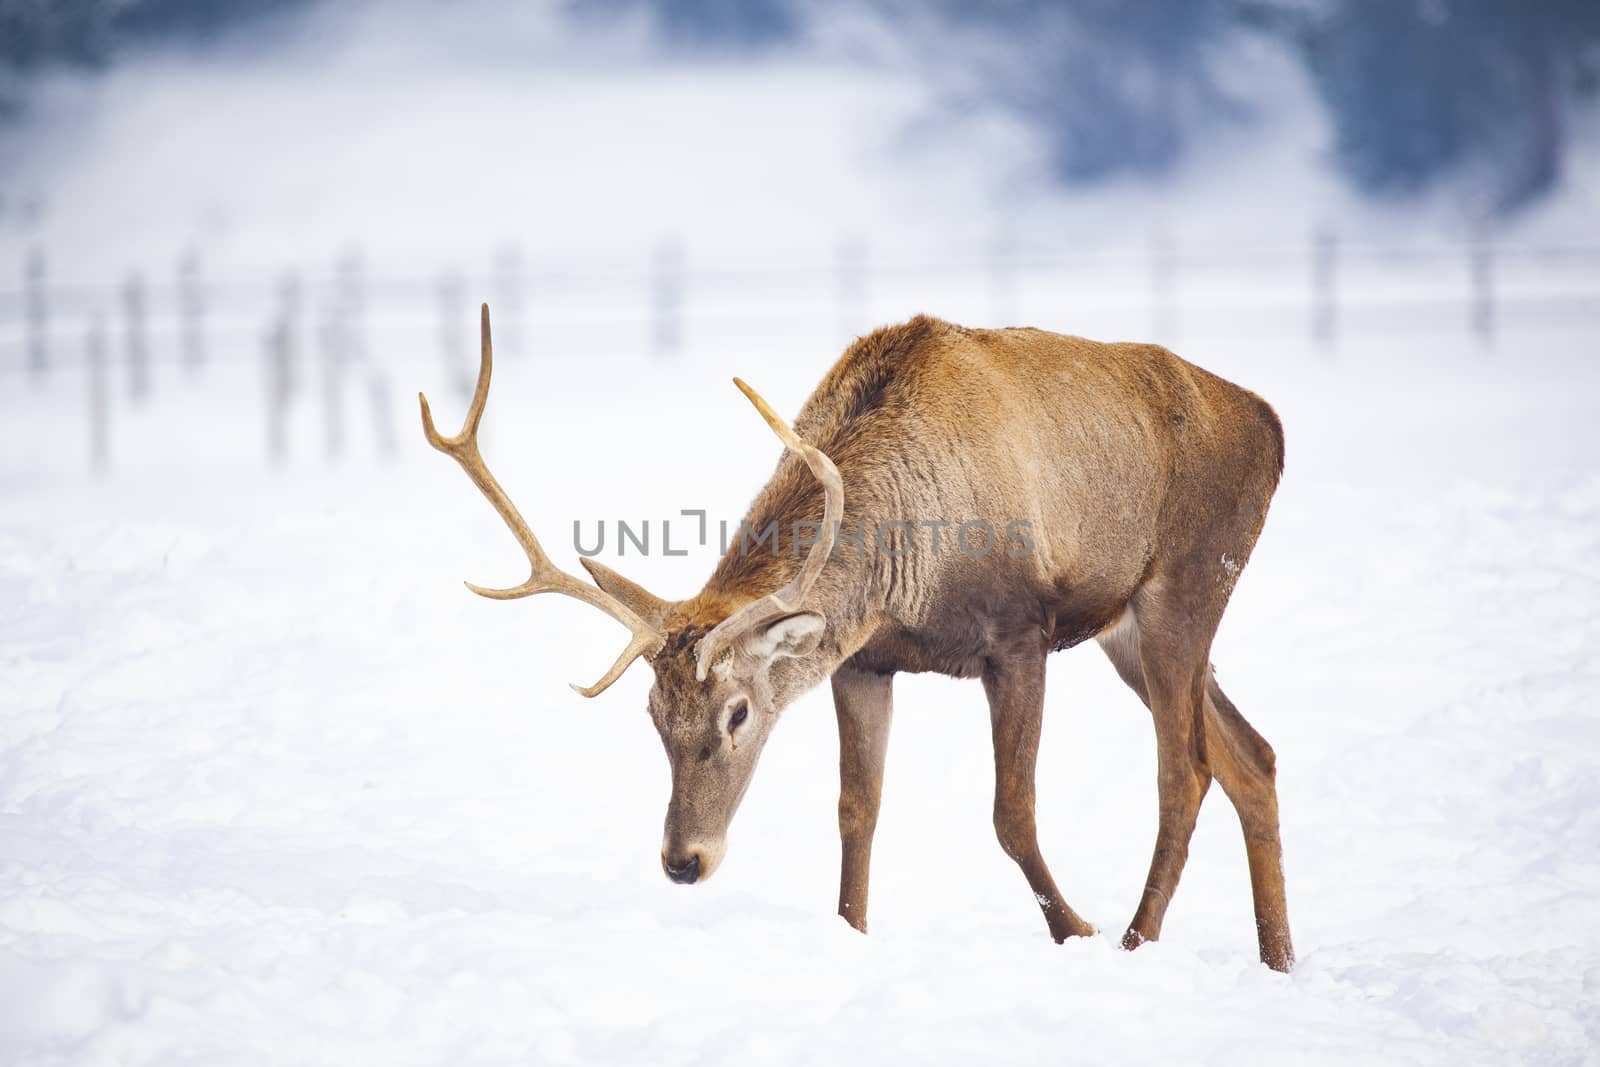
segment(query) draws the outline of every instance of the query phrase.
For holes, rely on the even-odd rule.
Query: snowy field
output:
[[[0,287],[0,1067],[115,1064],[1600,1063],[1600,230],[1600,140],[1575,140],[1561,193],[1493,232],[1496,344],[1486,349],[1468,331],[1468,229],[1447,197],[1391,209],[1365,203],[1334,177],[1311,91],[1260,54],[1237,57],[1240,76],[1285,80],[1255,127],[1198,145],[1180,180],[1060,193],[1034,137],[993,114],[929,124],[930,90],[903,75],[813,60],[651,67],[624,44],[551,36],[536,57],[484,5],[355,5],[275,52],[164,53],[49,85],[3,145],[6,188],[44,205],[38,223],[0,219],[0,267],[47,252],[52,373],[26,375],[21,290]],[[837,919],[837,738],[826,691],[798,702],[768,747],[715,878],[691,889],[668,883],[658,862],[669,770],[644,708],[650,672],[639,665],[595,702],[566,688],[599,676],[624,636],[601,614],[558,597],[491,604],[459,583],[512,584],[526,573],[516,544],[454,465],[424,446],[412,394],[426,388],[442,426],[461,417],[440,282],[461,279],[458,349],[472,359],[477,299],[501,300],[494,258],[507,247],[526,255],[526,318],[505,317],[484,453],[559,564],[577,571],[571,524],[609,524],[604,561],[667,596],[696,591],[715,554],[660,555],[662,521],[685,546],[693,508],[734,523],[776,462],[778,444],[727,380],[737,372],[791,416],[854,331],[924,311],[975,326],[1021,323],[1106,339],[1153,339],[1269,398],[1287,426],[1287,475],[1213,651],[1226,691],[1277,751],[1289,906],[1299,966],[1285,977],[1257,962],[1244,846],[1222,790],[1211,789],[1161,941],[1129,955],[1116,946],[1141,892],[1156,826],[1154,741],[1147,714],[1092,644],[1053,658],[1038,786],[1041,845],[1066,898],[1101,934],[1058,947],[992,830],[989,719],[978,683],[902,676],[873,865],[869,938]],[[372,302],[344,397],[348,453],[325,464],[316,332],[337,306],[329,282],[347,256],[364,257]],[[284,270],[306,282],[288,464],[267,466],[261,345]],[[191,246],[202,261],[211,364],[189,376],[175,358],[172,270]],[[111,469],[90,474],[83,337],[95,315],[109,326]],[[137,270],[150,286],[151,398],[127,401],[120,288]],[[652,351],[654,263],[677,240],[686,255],[683,346],[670,358]],[[1338,236],[1338,347],[1309,344],[1310,237]],[[616,520],[652,523],[654,556],[615,558]],[[501,10],[544,26],[554,4]],[[386,461],[374,444],[389,425],[400,448]],[[860,240],[859,278],[839,261]]]
[[[1154,748],[1146,713],[1091,644],[1054,658],[1040,765],[1041,843],[1068,900],[1102,933],[1061,947],[1050,941],[1022,878],[992,838],[987,714],[977,683],[902,676],[874,864],[869,938],[835,918],[837,741],[825,691],[794,705],[767,751],[716,879],[691,889],[668,884],[657,864],[668,769],[643,708],[649,672],[639,665],[597,702],[570,693],[609,663],[621,636],[599,613],[556,598],[496,604],[467,595],[458,581],[513,582],[523,573],[518,549],[456,468],[422,444],[409,391],[422,385],[451,427],[463,408],[431,363],[401,364],[392,401],[403,452],[391,466],[356,451],[331,472],[315,460],[315,409],[304,403],[290,468],[266,470],[254,364],[218,365],[194,383],[165,367],[151,406],[116,413],[116,469],[100,481],[85,473],[80,378],[7,379],[0,420],[0,1062],[10,1064],[1107,1062],[1594,1062],[1600,1054],[1600,429],[1600,372],[1593,328],[1529,318],[1507,321],[1492,353],[1445,328],[1379,341],[1352,335],[1329,357],[1296,342],[1192,335],[1180,352],[1271,398],[1288,428],[1288,474],[1214,650],[1228,693],[1277,750],[1296,971],[1281,977],[1257,963],[1245,860],[1232,810],[1213,788],[1162,941],[1128,955],[1115,944],[1137,901],[1155,828]],[[791,414],[838,349],[801,343],[691,346],[673,363],[624,352],[579,365],[503,359],[486,421],[485,452],[558,561],[575,569],[571,520],[667,519],[690,507],[735,520],[776,459],[776,443],[726,381],[737,370]],[[687,595],[710,570],[712,554],[618,560],[602,557],[665,594]]]

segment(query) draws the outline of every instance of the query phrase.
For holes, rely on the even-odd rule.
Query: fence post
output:
[[[267,434],[267,451],[269,462],[275,467],[282,467],[287,455],[287,413],[290,390],[290,321],[287,308],[281,304],[279,310],[271,322],[263,343]]]
[[[190,374],[196,374],[205,362],[204,323],[205,297],[201,275],[201,266],[198,251],[191,247],[181,257],[178,268],[178,307],[180,319],[180,339],[183,363]]]
[[[857,335],[864,327],[866,296],[866,252],[864,242],[857,237],[844,237],[837,244],[835,260],[836,272],[837,329],[842,342],[846,342]]]
[[[146,332],[146,297],[143,277],[135,271],[126,278],[123,290],[124,334],[125,357],[127,362],[129,396],[134,403],[142,403],[149,391],[148,350]]]
[[[1311,308],[1311,331],[1314,341],[1325,350],[1332,350],[1337,344],[1337,275],[1339,246],[1337,234],[1330,226],[1321,226],[1313,234],[1311,280],[1312,293]]]
[[[289,402],[300,390],[304,363],[299,354],[299,347],[302,340],[300,317],[302,301],[302,286],[298,274],[288,270],[280,278],[278,288],[278,311],[283,330],[284,339],[282,376],[285,403]]]
[[[659,357],[669,355],[678,350],[682,343],[682,320],[684,296],[685,257],[681,239],[667,236],[659,241],[655,250],[653,278],[654,332],[654,346]]]
[[[86,337],[86,358],[88,393],[88,412],[91,468],[96,475],[103,475],[109,467],[110,455],[109,428],[109,388],[104,320],[97,314],[91,321]]]
[[[513,356],[522,355],[525,326],[525,285],[522,253],[519,245],[512,241],[500,246],[494,257],[494,309],[496,349]]]
[[[27,340],[28,366],[35,381],[43,378],[48,368],[48,307],[45,288],[47,277],[46,259],[42,248],[34,247],[28,254],[24,268],[24,299]]]
[[[345,360],[343,350],[348,335],[348,322],[341,314],[341,304],[335,303],[324,309],[318,333],[321,366],[324,439],[324,457],[331,464],[343,454],[345,440],[342,395]]]
[[[1170,346],[1177,344],[1178,320],[1176,296],[1177,274],[1177,255],[1176,242],[1169,230],[1162,226],[1151,233],[1149,248],[1149,272],[1151,328],[1152,338],[1155,342]]]
[[[1493,276],[1494,266],[1490,224],[1486,217],[1480,216],[1473,222],[1469,247],[1470,265],[1470,309],[1471,329],[1485,348],[1494,346],[1496,325],[1495,316]]]

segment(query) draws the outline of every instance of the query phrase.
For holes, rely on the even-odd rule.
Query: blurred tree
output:
[[[1465,179],[1488,210],[1505,211],[1527,204],[1551,188],[1560,176],[1567,136],[1564,114],[1580,100],[1593,97],[1596,50],[1600,45],[1600,2],[1580,0],[1333,0],[1297,26],[1310,73],[1331,117],[1336,135],[1335,153],[1340,166],[1363,190],[1380,195],[1415,195],[1452,176]]]
[[[29,72],[55,62],[91,64],[102,60],[107,50],[106,44],[111,16],[111,5],[80,0],[51,3],[40,0],[0,0],[0,68],[14,73]]]
[[[1065,182],[1089,182],[1122,173],[1160,174],[1179,163],[1190,139],[1214,119],[1234,120],[1248,114],[1244,104],[1225,93],[1212,73],[1213,46],[1236,24],[1230,0],[1007,0],[975,6],[958,0],[937,0],[946,32],[928,35],[933,63],[966,83],[957,89],[957,102],[999,104],[1033,126],[1045,140],[1053,173]],[[900,18],[915,19],[910,2],[883,0],[882,6]]]
[[[220,3],[216,0],[0,0],[0,69],[19,75],[56,64],[87,67],[102,66],[120,45],[142,38],[208,40],[236,26],[308,4],[311,0],[256,0],[252,3]]]
[[[104,4],[73,2],[50,3],[43,0],[0,0],[0,120],[15,116],[20,108],[27,79],[42,68],[57,63],[69,63],[82,66],[101,62],[106,51],[105,39],[108,20]]]
[[[578,18],[606,19],[635,13],[646,18],[653,32],[664,45],[679,52],[703,52],[728,49],[755,50],[792,41],[799,35],[801,23],[794,0],[572,0],[568,10]]]
[[[1560,178],[1573,108],[1600,96],[1600,0],[992,0],[976,4],[966,0],[566,0],[562,11],[585,20],[639,19],[663,48],[682,53],[750,52],[811,42],[817,25],[877,25],[843,50],[878,62],[916,67],[954,112],[999,107],[1023,120],[1042,140],[1053,176],[1064,183],[1085,183],[1121,175],[1169,172],[1208,130],[1251,114],[1239,82],[1218,77],[1235,35],[1245,29],[1277,35],[1298,49],[1335,132],[1335,160],[1355,185],[1371,195],[1415,196],[1448,181],[1464,181],[1487,209],[1505,211],[1534,201]],[[132,41],[206,42],[267,16],[311,8],[319,0],[0,0],[0,118],[16,108],[28,78],[49,65],[101,66]]]
[[[253,0],[243,3],[220,0],[119,0],[112,28],[116,39],[157,38],[164,40],[184,39],[194,42],[204,42],[240,26],[258,23],[264,19],[310,6],[310,0]]]
[[[17,111],[27,77],[51,66],[103,67],[120,46],[142,39],[207,41],[237,26],[310,4],[311,0],[257,0],[251,3],[227,3],[216,0],[0,0],[0,116]]]

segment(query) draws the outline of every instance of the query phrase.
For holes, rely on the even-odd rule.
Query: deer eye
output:
[[[729,720],[729,731],[732,732],[746,720],[748,716],[748,705],[746,701],[741,701],[737,708],[732,713]]]

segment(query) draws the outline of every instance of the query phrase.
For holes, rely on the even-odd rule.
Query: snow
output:
[[[214,361],[195,377],[177,367],[167,296],[152,295],[153,399],[131,406],[114,364],[111,470],[89,471],[80,329],[116,295],[56,307],[50,376],[28,379],[13,315],[0,341],[0,1064],[1104,1062],[1596,1062],[1600,1042],[1600,393],[1593,258],[1547,259],[1509,246],[1556,236],[1593,245],[1591,152],[1573,198],[1540,211],[1496,258],[1497,343],[1469,334],[1465,253],[1399,216],[1363,215],[1351,228],[1412,248],[1397,259],[1347,245],[1337,348],[1307,342],[1305,233],[1349,205],[1276,157],[1264,189],[1209,161],[1187,186],[1117,189],[1047,209],[996,179],[1016,131],[990,130],[978,151],[929,131],[921,155],[888,137],[918,110],[910,88],[803,66],[762,80],[738,68],[612,82],[574,62],[513,90],[502,67],[393,88],[440,134],[424,160],[373,60],[340,60],[330,45],[295,93],[237,56],[180,76],[166,59],[109,73],[96,91],[121,102],[113,119],[47,131],[18,173],[66,205],[31,234],[0,231],[0,263],[17,263],[34,235],[52,248],[52,279],[83,286],[164,262],[196,234],[220,292],[208,311]],[[1146,712],[1092,645],[1053,658],[1039,777],[1041,845],[1067,900],[1101,933],[1055,946],[1022,877],[993,839],[988,717],[976,682],[900,677],[865,938],[837,918],[836,735],[825,691],[796,703],[769,745],[715,878],[692,889],[668,884],[657,862],[669,771],[644,710],[645,667],[590,702],[565,686],[599,676],[625,635],[597,612],[556,598],[491,604],[459,583],[512,584],[524,575],[518,548],[456,467],[424,446],[411,393],[422,387],[450,430],[466,404],[441,358],[431,287],[378,284],[398,271],[428,278],[504,233],[526,236],[530,263],[587,249],[584,270],[535,276],[521,352],[500,359],[484,430],[484,452],[559,564],[577,570],[571,524],[678,520],[684,508],[735,522],[778,456],[775,441],[727,380],[736,372],[790,414],[842,348],[833,262],[838,234],[859,232],[868,249],[853,327],[926,311],[977,326],[1005,319],[1108,339],[1153,337],[1273,401],[1287,426],[1288,472],[1213,650],[1223,686],[1277,751],[1290,912],[1299,965],[1284,977],[1257,962],[1244,851],[1226,798],[1211,790],[1161,940],[1128,954],[1116,946],[1143,884],[1156,822],[1154,747]],[[367,363],[351,371],[348,455],[323,463],[316,363],[304,365],[284,469],[266,465],[259,346],[276,263],[331,263],[347,240],[365,246],[374,280]],[[672,228],[689,236],[685,345],[671,358],[649,351],[648,245]],[[716,535],[685,557],[602,558],[663,595],[688,596],[711,569]],[[1014,290],[997,299],[981,245],[1010,192],[1004,225],[1062,258],[1018,261]],[[1153,334],[1145,237],[1165,218],[1180,252],[1174,314]],[[372,446],[374,409],[397,427],[400,454],[386,463]],[[822,83],[848,122],[821,123],[812,104]],[[469,159],[498,159],[446,198]],[[660,183],[635,182],[635,157],[656,161]],[[359,173],[322,190],[342,160]],[[496,290],[468,270],[469,298]],[[794,120],[741,127],[756,111]],[[234,113],[274,116],[241,132]]]
[[[1153,747],[1142,709],[1091,646],[1054,659],[1039,784],[1043,847],[1069,900],[1102,934],[1059,947],[1049,941],[1023,880],[991,838],[986,714],[976,684],[902,677],[865,939],[834,916],[836,743],[825,693],[790,709],[738,817],[727,863],[706,886],[672,887],[657,868],[668,771],[644,712],[642,666],[591,705],[562,685],[599,673],[621,634],[598,614],[565,602],[484,603],[457,583],[514,579],[517,549],[458,472],[411,431],[393,468],[359,458],[327,473],[308,460],[275,475],[241,458],[113,473],[40,472],[24,448],[7,448],[0,542],[0,824],[0,1057],[7,1062],[778,1062],[1104,1059],[1485,1062],[1587,1059],[1600,1038],[1600,853],[1595,606],[1600,573],[1594,365],[1575,347],[1536,334],[1483,354],[1451,340],[1329,360],[1198,338],[1189,354],[1274,399],[1288,428],[1289,471],[1214,654],[1228,691],[1278,751],[1296,972],[1282,978],[1256,962],[1243,849],[1224,797],[1212,790],[1162,941],[1125,954],[1115,944],[1135,902],[1154,829]],[[734,516],[777,454],[724,373],[740,368],[788,410],[832,355],[798,348],[756,363],[736,349],[633,364],[600,413],[587,408],[581,369],[505,361],[486,420],[490,461],[569,567],[566,515],[673,517],[681,505]],[[49,442],[76,418],[68,378],[7,400],[13,443]],[[687,558],[612,561],[664,592],[683,596],[709,570],[709,548]],[[637,465],[636,444],[673,436],[704,464]],[[156,414],[120,428],[206,452]],[[220,368],[192,390],[252,398]],[[449,423],[461,405],[445,392],[435,406]]]

